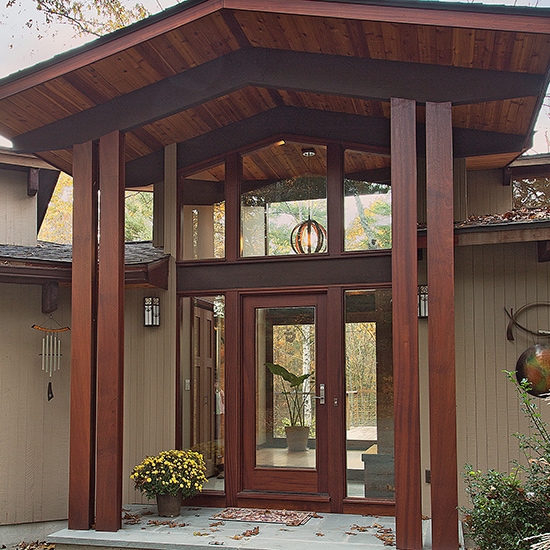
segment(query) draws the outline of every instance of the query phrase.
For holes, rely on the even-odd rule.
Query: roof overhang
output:
[[[0,81],[0,133],[13,142],[15,152],[36,153],[61,170],[72,172],[72,147],[119,129],[126,134],[127,186],[142,186],[162,180],[163,148],[177,142],[181,176],[222,159],[230,152],[248,152],[284,135],[305,140],[340,141],[350,147],[387,156],[389,151],[389,102],[392,97],[415,99],[421,138],[425,102],[452,102],[454,154],[477,168],[504,167],[529,147],[536,118],[547,88],[550,71],[550,9],[411,1],[325,0],[265,0],[189,0],[159,14]],[[264,158],[264,171],[254,179],[272,179],[273,171]]]

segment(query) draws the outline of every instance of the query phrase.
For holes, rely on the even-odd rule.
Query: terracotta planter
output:
[[[285,430],[287,442],[287,448],[289,452],[303,452],[307,450],[307,446],[309,435],[309,426],[286,426]]]
[[[158,510],[158,515],[162,517],[175,517],[180,515],[180,511],[182,503],[182,496],[181,491],[175,495],[166,494],[162,495],[156,495],[157,506]]]

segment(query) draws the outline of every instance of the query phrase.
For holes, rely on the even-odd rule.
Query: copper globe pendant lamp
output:
[[[325,251],[326,247],[326,239],[327,235],[326,230],[320,223],[308,216],[308,219],[296,225],[291,233],[290,241],[293,251],[297,254],[301,254],[320,253]]]

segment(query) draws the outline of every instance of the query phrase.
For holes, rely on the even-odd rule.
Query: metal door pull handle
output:
[[[325,403],[325,384],[320,384],[319,387],[319,396],[314,396],[313,395],[314,399],[319,399],[319,404],[324,405]]]

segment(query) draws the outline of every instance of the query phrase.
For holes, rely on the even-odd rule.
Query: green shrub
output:
[[[496,550],[529,549],[534,542],[528,538],[541,534],[550,532],[550,438],[547,424],[542,420],[538,406],[527,392],[529,388],[528,382],[524,380],[517,386],[522,410],[528,419],[531,432],[527,434],[513,434],[517,437],[519,447],[526,457],[525,465],[515,464],[511,473],[504,473],[494,470],[482,472],[467,464],[465,474],[466,490],[471,503],[471,508],[461,507],[470,536],[482,550]],[[509,378],[515,382],[515,373],[507,373]]]
[[[509,474],[493,470],[484,473],[472,470],[468,464],[465,475],[466,489],[473,507],[460,510],[465,514],[465,522],[471,537],[482,550],[530,549],[531,542],[525,538],[550,531],[550,484],[548,480],[548,471],[544,472],[537,464],[533,464],[524,484],[519,480],[516,470]]]

